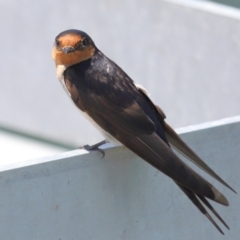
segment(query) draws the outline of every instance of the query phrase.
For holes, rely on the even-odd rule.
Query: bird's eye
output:
[[[59,48],[60,47],[60,43],[57,39],[55,42],[56,47]]]
[[[85,48],[88,44],[88,41],[85,37],[83,40],[76,43],[75,45],[75,49],[81,50]]]
[[[85,37],[82,41],[82,46],[86,47],[88,45],[88,41]]]
[[[75,49],[80,49],[81,47],[81,42],[79,42],[75,44]]]

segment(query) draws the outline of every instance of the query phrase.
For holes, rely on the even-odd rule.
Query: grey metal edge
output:
[[[229,225],[231,230],[227,230],[219,223],[226,234],[225,238],[217,231],[180,191],[170,179],[146,163],[124,147],[113,147],[109,145],[104,147],[106,155],[102,159],[100,153],[94,152],[89,153],[84,150],[76,150],[53,156],[0,167],[0,219],[2,220],[0,225],[1,239],[8,240],[29,240],[33,239],[50,240],[64,240],[95,239],[99,240],[126,239],[140,239],[237,239],[240,233],[239,222],[240,211],[239,204],[239,197],[209,177],[208,180],[224,193],[229,200],[230,206],[226,207],[213,203],[216,209]],[[240,116],[232,118],[178,130],[184,140],[221,176],[237,191],[239,191],[240,122]]]

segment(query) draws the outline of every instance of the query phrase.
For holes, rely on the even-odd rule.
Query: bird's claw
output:
[[[105,144],[106,142],[106,140],[104,140],[100,142],[90,146],[91,145],[83,145],[85,146],[79,148],[82,148],[88,151],[97,151],[101,153],[102,154],[102,158],[104,158],[105,154],[105,151],[99,148],[101,146]]]
[[[101,153],[102,154],[102,158],[106,157],[105,156],[105,151],[99,148],[97,147],[99,146],[91,145],[93,146],[87,145],[83,145],[85,146],[81,147],[88,151],[97,151]]]

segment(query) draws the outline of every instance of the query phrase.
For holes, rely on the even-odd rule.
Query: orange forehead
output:
[[[67,54],[60,50],[55,47],[57,46],[54,46],[52,52],[52,57],[54,60],[56,65],[63,65],[67,67],[81,62],[86,60],[92,57],[95,52],[95,50],[94,46],[90,46],[85,49],[82,51],[77,51]],[[73,46],[68,44],[67,46]],[[67,41],[66,43],[68,43]]]
[[[83,39],[83,37],[79,35],[77,35],[71,34],[67,34],[67,35],[62,36],[57,39],[60,42],[61,46],[76,46],[74,45]]]

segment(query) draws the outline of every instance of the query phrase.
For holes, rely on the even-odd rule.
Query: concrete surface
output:
[[[0,216],[2,220],[0,225],[1,239],[8,240],[44,240],[87,240],[91,239],[98,240],[147,240],[177,240],[190,240],[194,239],[217,240],[221,239],[238,240],[240,233],[240,217],[239,196],[214,181],[209,176],[208,179],[227,196],[231,206],[226,207],[213,203],[216,209],[229,225],[232,230],[228,231],[220,224],[226,235],[222,236],[212,225],[192,204],[171,180],[123,147],[113,148],[105,147],[106,155],[102,160],[99,153],[88,153],[82,150],[71,151],[51,157],[43,158],[0,167]],[[184,140],[228,183],[239,193],[240,147],[240,117],[234,118],[178,130]]]
[[[0,97],[0,126],[5,126],[37,135],[74,146],[98,141],[103,138],[83,118],[67,96],[56,78],[54,64],[51,58],[51,50],[55,36],[61,31],[71,28],[84,29],[94,40],[97,46],[109,57],[117,63],[136,81],[144,85],[149,91],[154,101],[163,108],[168,118],[168,122],[175,127],[180,127],[212,120],[234,116],[240,114],[240,96],[239,92],[240,66],[240,11],[205,1],[164,1],[154,0],[150,2],[146,0],[140,1],[134,0],[112,1],[104,0],[100,1],[92,0],[87,1],[79,0],[68,1],[44,0],[37,3],[29,0],[21,1],[0,1],[0,12],[1,18],[0,27],[1,31],[0,48],[2,57],[0,61],[1,82]]]

